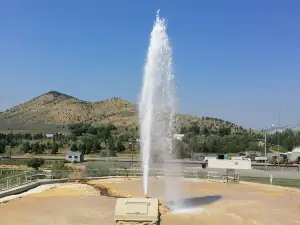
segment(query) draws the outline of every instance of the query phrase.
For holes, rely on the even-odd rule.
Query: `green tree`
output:
[[[93,142],[89,139],[85,140],[84,142],[86,154],[89,154],[91,151],[93,146]]]
[[[44,153],[46,147],[44,143],[41,143],[40,146],[40,153]]]
[[[58,152],[58,148],[59,150],[58,145],[56,142],[53,142],[51,150],[51,154],[57,154]]]
[[[22,143],[21,149],[24,153],[28,153],[30,150],[30,145],[28,141],[26,141]]]
[[[116,151],[121,152],[125,150],[125,146],[123,144],[119,139],[116,144]],[[132,143],[131,143],[132,145],[134,144]]]
[[[101,147],[99,141],[95,139],[93,142],[93,146],[92,149],[94,152],[98,150],[101,150]]]
[[[34,170],[38,170],[38,168],[40,168],[45,162],[46,161],[42,158],[33,158],[29,160],[27,164],[27,166],[36,169]]]
[[[46,145],[46,149],[52,149],[52,143],[51,142],[47,142]]]
[[[113,137],[111,136],[110,136],[107,141],[107,148],[109,152],[109,154],[111,157],[115,157],[116,155],[116,149]]]
[[[40,151],[40,146],[38,142],[36,142],[32,144],[32,151],[35,153],[39,153]]]
[[[205,126],[204,125],[202,132],[205,136],[209,135],[209,131],[207,127]]]
[[[218,133],[220,136],[230,135],[231,131],[231,128],[229,127],[220,127]]]
[[[78,150],[83,153],[85,154],[86,152],[86,145],[83,143],[79,143]]]
[[[97,135],[98,129],[95,127],[89,127],[87,131],[87,133],[95,135]]]
[[[3,153],[5,153],[5,146],[3,142],[0,142],[0,151],[1,155]],[[1,141],[1,140],[0,139],[0,141]]]
[[[200,132],[200,127],[195,123],[190,127],[189,131],[195,133],[195,134],[199,134]]]
[[[73,143],[70,148],[70,151],[78,151],[78,148],[76,143]]]

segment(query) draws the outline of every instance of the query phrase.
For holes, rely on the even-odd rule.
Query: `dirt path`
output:
[[[162,216],[161,225],[180,225],[184,224],[195,225],[202,224],[225,225],[296,225],[300,224],[300,190],[296,189],[281,187],[256,184],[235,184],[213,183],[205,181],[189,179],[184,180],[182,187],[187,204],[184,209],[180,209],[178,213],[167,213]],[[137,196],[142,196],[142,188],[140,180],[136,179],[131,180],[111,179],[103,182],[118,191],[133,193]],[[152,179],[149,183],[149,196],[163,198],[165,192],[163,180]],[[96,183],[100,181],[90,181]]]
[[[91,187],[84,185],[70,185],[68,186],[60,187],[46,191],[41,193],[33,194],[12,201],[4,204],[0,204],[0,213],[1,217],[0,224],[7,225],[89,225],[96,224],[115,225],[113,218],[115,203],[116,199],[107,197],[101,196]]]

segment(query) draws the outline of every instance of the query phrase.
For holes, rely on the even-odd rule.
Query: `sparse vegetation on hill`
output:
[[[136,105],[120,98],[113,98],[97,102],[91,102],[83,101],[71,96],[55,91],[51,91],[29,101],[14,107],[0,114],[0,130],[7,130],[8,128],[18,130],[49,130],[59,132],[57,131],[67,130],[66,125],[80,123],[97,125],[102,124],[113,124],[118,127],[125,127],[130,130],[138,126],[137,111]],[[196,125],[214,132],[218,132],[219,128],[230,129],[232,133],[245,132],[245,129],[230,122],[214,118],[183,115],[178,115],[179,128],[184,127],[184,129]]]
[[[80,123],[100,123],[104,124],[113,123],[119,126],[136,126],[135,111],[135,105],[129,103],[129,102],[119,98],[114,98],[99,102],[92,103],[90,102],[80,100],[68,95],[53,91],[49,92],[22,104],[14,107],[0,114],[0,128],[10,126],[19,128],[23,125],[24,127],[32,125],[33,127],[35,124],[36,129],[45,129],[46,125],[56,125]]]

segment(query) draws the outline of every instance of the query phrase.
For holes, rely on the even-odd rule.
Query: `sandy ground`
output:
[[[28,195],[40,193],[50,189],[62,186],[62,184],[49,184],[47,185],[42,185],[25,192],[19,194],[6,196],[7,197],[0,198],[0,203],[5,203],[11,201],[15,199],[21,198]]]
[[[0,165],[1,170],[2,168],[5,169],[27,169],[29,168],[25,165]]]
[[[183,191],[188,203],[185,208],[185,212],[180,211],[176,213],[168,212],[162,216],[161,225],[183,225],[187,224],[192,225],[200,224],[219,225],[300,225],[300,190],[256,184],[234,184],[212,183],[204,181],[186,180],[183,183]],[[98,192],[90,186],[81,184],[63,184],[42,192],[36,193],[33,191],[28,195],[0,205],[0,213],[1,215],[0,224],[9,225],[53,225],[91,225],[96,224],[111,225],[116,223],[113,220],[113,216],[116,199],[109,197],[100,196]],[[143,196],[142,185],[141,180],[137,179],[128,180],[120,179],[98,180],[89,182],[96,184],[104,184],[118,191],[131,194],[134,196]],[[164,181],[161,179],[151,179],[149,183],[149,196],[158,197],[164,200]]]
[[[185,209],[180,210],[185,213],[168,213],[162,216],[161,225],[180,225],[185,224],[194,225],[198,224],[221,225],[293,225],[300,224],[300,190],[296,189],[273,186],[250,183],[233,184],[213,183],[201,180],[185,179],[182,186],[182,190],[187,199]],[[121,191],[130,193],[136,196],[142,196],[143,194],[141,183],[139,179],[127,180],[118,179],[112,180],[102,181],[101,183],[106,182],[106,185]],[[149,185],[149,196],[164,199],[165,191],[163,180],[151,178]],[[99,183],[100,181],[90,181],[93,183]]]
[[[71,184],[67,185],[63,185],[40,193],[33,193],[26,196],[0,205],[0,216],[1,214],[0,224],[7,225],[91,225],[95,224],[114,225],[113,216],[116,199],[108,197],[100,196],[94,188],[90,186],[79,184]]]

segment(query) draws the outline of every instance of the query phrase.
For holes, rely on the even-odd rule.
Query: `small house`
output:
[[[74,151],[76,152],[69,151],[66,156],[66,160],[73,163],[73,162],[77,162],[79,163],[84,161],[84,157],[83,153],[82,153],[78,151]]]
[[[182,141],[182,139],[184,136],[184,134],[174,134],[173,138],[174,136],[174,139],[180,140],[178,141]]]
[[[44,135],[46,136],[45,137],[49,139],[54,137],[55,134],[50,133],[52,134],[48,133]]]
[[[193,153],[192,156],[192,160],[200,161],[204,161],[205,157],[203,153]]]
[[[288,152],[287,154],[290,161],[296,161],[300,162],[300,148],[298,147],[295,148],[291,151],[293,152]]]

